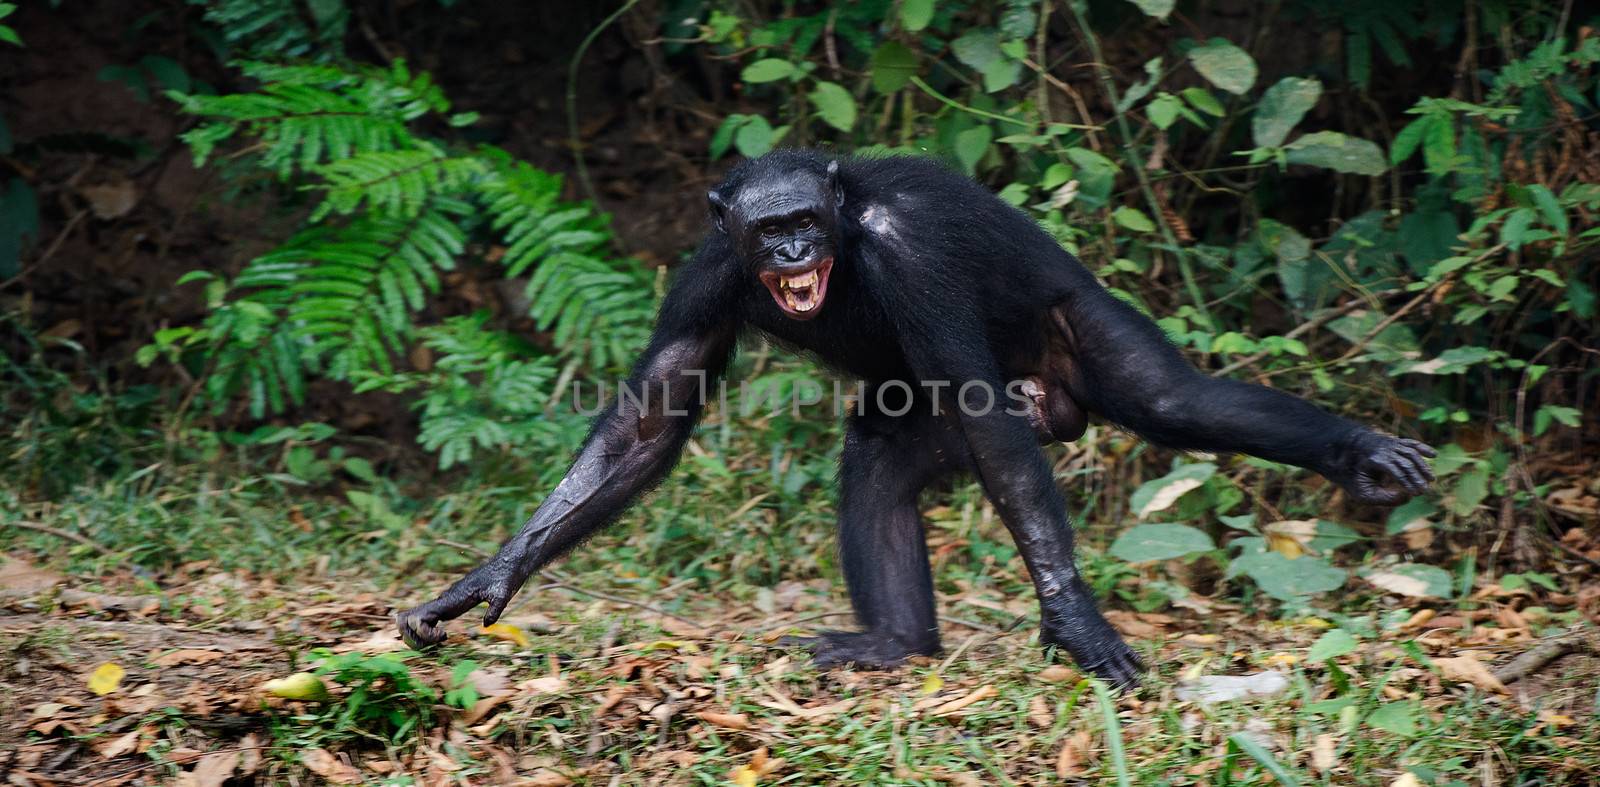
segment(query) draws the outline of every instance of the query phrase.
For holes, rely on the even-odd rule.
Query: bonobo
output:
[[[704,404],[705,392],[726,368],[740,334],[752,329],[865,383],[864,397],[848,421],[840,475],[839,538],[845,579],[861,631],[824,632],[804,642],[820,665],[888,666],[941,648],[929,562],[917,502],[919,491],[944,474],[974,472],[1017,544],[1039,597],[1043,644],[1063,647],[1081,668],[1117,685],[1134,685],[1141,662],[1103,617],[1074,563],[1072,530],[1040,442],[1078,439],[1090,413],[1168,448],[1247,454],[1311,469],[1338,483],[1361,503],[1394,504],[1422,492],[1432,478],[1429,446],[1365,428],[1275,389],[1207,376],[1190,366],[1151,320],[1107,292],[1087,269],[1029,218],[971,181],[930,160],[912,157],[854,158],[786,149],[740,164],[708,196],[712,229],[666,295],[651,342],[630,376],[629,388],[654,395],[621,398],[601,414],[568,473],[521,529],[493,556],[431,601],[397,616],[401,635],[415,648],[443,640],[443,623],[486,603],[485,624],[494,622],[531,574],[611,521],[672,468]]]

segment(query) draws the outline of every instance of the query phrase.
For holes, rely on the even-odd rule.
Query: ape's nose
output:
[[[813,251],[813,246],[810,242],[797,240],[784,243],[777,250],[777,255],[783,262],[802,262],[809,259]]]

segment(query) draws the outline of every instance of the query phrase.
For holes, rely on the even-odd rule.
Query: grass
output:
[[[62,574],[88,603],[46,590],[10,594],[20,622],[0,625],[0,675],[10,689],[5,714],[38,722],[5,733],[13,767],[67,780],[88,773],[171,779],[231,753],[259,752],[249,776],[268,782],[313,778],[395,784],[526,779],[528,784],[1044,784],[1065,780],[1127,784],[1592,784],[1600,770],[1595,657],[1583,653],[1559,660],[1505,696],[1442,678],[1434,659],[1473,649],[1499,662],[1528,647],[1528,638],[1583,624],[1570,595],[1521,589],[1550,614],[1522,633],[1480,611],[1499,605],[1495,595],[1411,605],[1369,590],[1337,593],[1286,607],[1208,575],[1205,564],[1130,566],[1101,553],[1118,527],[1094,512],[1117,509],[1116,471],[1140,450],[1104,434],[1094,446],[1099,465],[1064,452],[1058,464],[1078,509],[1094,515],[1081,559],[1086,573],[1154,669],[1137,695],[1115,697],[1040,654],[1031,589],[1016,551],[974,484],[960,483],[925,499],[947,654],[889,672],[819,671],[771,642],[781,635],[850,624],[834,554],[832,477],[837,429],[812,430],[775,446],[749,438],[788,432],[755,422],[733,430],[713,416],[671,482],[559,567],[559,580],[530,583],[508,614],[526,643],[480,635],[470,618],[438,653],[359,654],[389,628],[388,610],[425,599],[478,560],[458,546],[492,550],[530,511],[561,464],[504,462],[443,480],[407,482],[391,467],[372,473],[319,468],[317,478],[298,478],[260,447],[174,454],[40,498],[35,488],[0,487],[0,549]],[[1280,669],[1290,683],[1282,696],[1205,706],[1175,697],[1183,678]],[[294,701],[261,692],[262,682],[328,663],[318,647],[342,654],[343,672],[325,675],[329,702]],[[1307,663],[1308,647],[1333,625],[1359,634],[1359,646],[1324,663]],[[127,667],[123,688],[101,699],[86,691],[82,676],[103,660]],[[1461,629],[1407,629],[1403,624],[1423,607],[1469,620]],[[153,610],[97,609],[93,593],[156,597]],[[1205,584],[1204,608],[1171,607],[1169,586]],[[37,522],[85,536],[94,546],[7,524]],[[1315,509],[1316,499],[1279,495],[1286,514]],[[65,698],[58,728],[32,714]],[[107,747],[133,731],[139,743],[125,752]],[[224,656],[163,656],[209,648]]]

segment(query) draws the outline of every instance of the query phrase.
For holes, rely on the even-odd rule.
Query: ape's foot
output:
[[[1123,642],[1117,639],[1089,652],[1080,653],[1069,648],[1068,650],[1077,666],[1117,689],[1126,691],[1136,689],[1146,668],[1134,650]]]
[[[1098,610],[1086,588],[1081,587],[1074,593],[1060,597],[1055,603],[1042,608],[1041,645],[1064,648],[1078,668],[1089,673],[1119,689],[1128,690],[1137,687],[1145,667],[1138,656]]]
[[[812,652],[814,665],[822,669],[853,665],[869,669],[889,669],[903,664],[908,657],[919,655],[933,655],[939,651],[937,643],[920,647],[908,646],[893,636],[868,632],[827,631],[815,637],[786,637],[778,641],[778,645],[786,647],[802,647]]]

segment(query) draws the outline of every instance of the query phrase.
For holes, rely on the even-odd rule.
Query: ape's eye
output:
[[[810,217],[800,218],[797,226],[801,230],[809,230],[814,226],[814,222]]]
[[[779,227],[775,224],[764,224],[760,230],[761,234],[765,237],[776,237],[780,232]]]

